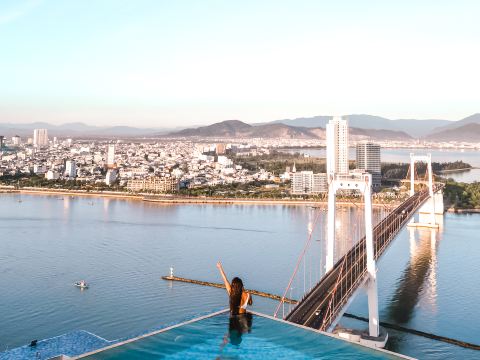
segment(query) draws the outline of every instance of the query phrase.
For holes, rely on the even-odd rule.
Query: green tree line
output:
[[[444,198],[449,204],[455,208],[464,209],[480,209],[480,182],[468,183],[459,183],[449,179],[446,183],[444,191]]]

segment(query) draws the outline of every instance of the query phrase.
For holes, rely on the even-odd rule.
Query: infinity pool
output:
[[[212,316],[196,320],[175,326],[145,337],[131,340],[83,357],[90,360],[119,359],[255,359],[263,358],[293,359],[399,359],[395,355],[384,352],[373,350],[328,336],[317,332],[255,314],[248,318],[242,318],[232,321],[226,311]]]

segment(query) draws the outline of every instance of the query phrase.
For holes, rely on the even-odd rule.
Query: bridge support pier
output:
[[[374,254],[371,191],[371,174],[363,174],[359,176],[329,174],[328,214],[328,223],[327,232],[328,236],[327,243],[326,268],[327,273],[333,268],[334,262],[334,250],[336,227],[335,220],[336,194],[338,190],[342,189],[359,191],[363,194],[365,205],[364,213],[365,219],[365,238],[367,269],[368,279],[366,283],[368,297],[369,319],[369,336],[373,338],[379,337],[380,330],[379,325],[378,296],[378,292],[376,278],[376,264]]]
[[[365,186],[364,197],[365,203],[365,207],[364,211],[365,215],[366,250],[367,258],[367,270],[369,278],[367,284],[368,303],[369,313],[369,335],[373,337],[379,337],[379,321],[378,298],[378,292],[376,278],[376,264],[374,256],[373,234],[372,215],[371,190],[371,186]]]
[[[335,182],[333,178],[334,175],[331,175],[332,179],[329,179],[328,204],[328,208],[327,219],[328,223],[327,230],[327,238],[326,261],[326,274],[333,268],[334,262],[334,247],[336,226],[335,222],[336,216],[336,195]]]

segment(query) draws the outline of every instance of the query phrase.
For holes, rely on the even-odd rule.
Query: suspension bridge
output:
[[[303,297],[298,303],[284,318],[288,321],[329,332],[333,332],[340,319],[360,289],[365,287],[368,295],[369,327],[368,334],[363,334],[359,341],[373,346],[384,347],[388,337],[387,332],[381,332],[378,311],[378,298],[376,278],[376,263],[402,228],[410,221],[409,226],[428,227],[434,229],[438,227],[435,221],[435,215],[443,212],[443,184],[434,184],[430,155],[419,155],[411,154],[410,177],[410,196],[376,224],[372,225],[371,174],[343,175],[329,174],[329,185],[327,237],[325,268],[325,274]],[[364,226],[365,234],[344,254],[334,261],[334,249],[336,242],[336,195],[338,191],[360,192],[364,199]],[[415,162],[427,162],[428,180],[421,182],[428,185],[415,192]],[[300,256],[292,276],[274,315],[277,316],[292,285],[311,238],[311,231],[305,247]],[[412,220],[417,211],[428,215],[416,223]]]

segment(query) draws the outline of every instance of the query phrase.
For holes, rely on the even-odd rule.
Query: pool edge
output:
[[[221,310],[170,326],[148,333],[115,343],[111,345],[101,348],[79,355],[69,358],[72,359],[80,359],[114,348],[152,336],[189,324],[194,323],[209,318],[228,312],[228,308]],[[254,315],[265,318],[313,332],[323,335],[355,345],[401,358],[408,360],[417,360],[417,359],[406,355],[375,347],[370,346],[339,337],[329,333],[287,321],[259,312],[250,310],[249,312]]]

